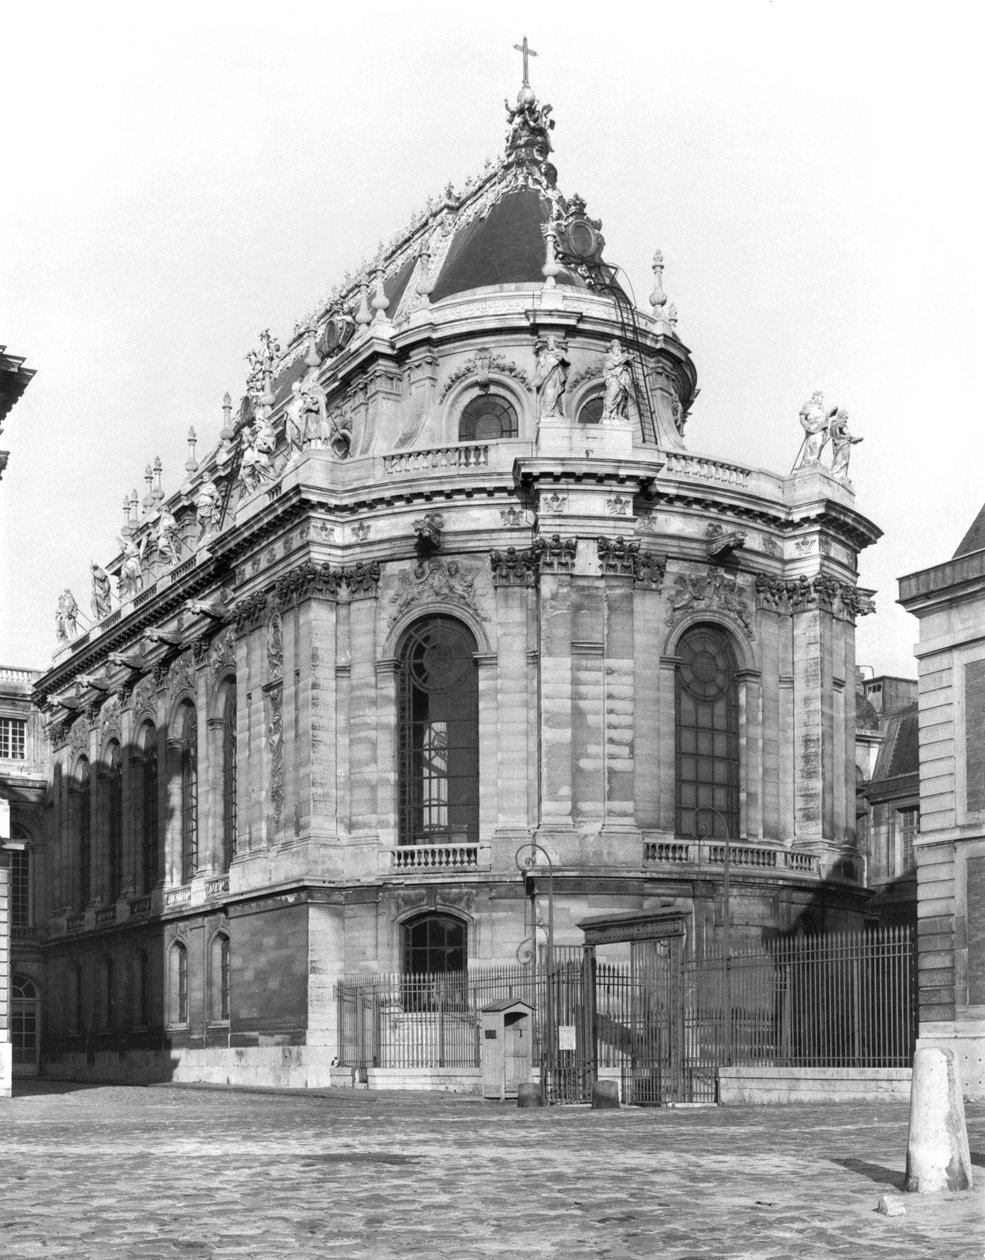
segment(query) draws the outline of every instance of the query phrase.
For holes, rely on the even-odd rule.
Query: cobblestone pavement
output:
[[[978,1186],[964,1195],[905,1196],[905,1216],[877,1214],[879,1196],[899,1192],[905,1160],[906,1105],[592,1111],[586,1108],[531,1110],[448,1095],[356,1091],[258,1092],[161,1087],[74,1087],[37,1082],[2,1105],[0,1133],[0,1255],[13,1258],[194,1257],[461,1257],[668,1258],[755,1258],[886,1257],[892,1260],[982,1260],[985,1255],[985,1105],[968,1107],[969,1128]]]

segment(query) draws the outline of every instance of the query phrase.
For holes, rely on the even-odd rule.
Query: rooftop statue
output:
[[[162,559],[170,566],[179,563],[181,542],[177,520],[167,507],[162,507],[155,540],[158,552]]]
[[[829,422],[837,414],[837,407],[825,412],[822,391],[816,391],[810,400],[802,406],[799,417],[805,436],[792,471],[818,463],[829,436],[828,431]]]
[[[864,438],[852,436],[847,427],[848,413],[843,409],[839,409],[829,424],[828,431],[832,446],[832,474],[847,480],[848,468],[852,446],[861,442]]]
[[[254,490],[263,482],[273,478],[273,454],[276,443],[276,436],[268,420],[259,417],[255,422],[249,442],[244,447],[240,472],[240,480],[247,492]]]
[[[104,620],[111,612],[111,587],[110,578],[106,571],[94,561],[91,561],[92,586],[91,601],[91,608],[94,619],[98,622]]]
[[[200,486],[196,495],[195,502],[197,518],[199,525],[199,542],[208,539],[219,527],[221,511],[221,500],[220,493],[215,483],[211,478],[207,478]]]
[[[78,606],[74,596],[67,587],[59,597],[55,616],[56,620],[56,632],[59,643],[63,643],[75,638],[78,632],[77,620]]]
[[[629,392],[632,380],[632,371],[630,357],[617,339],[612,339],[603,361],[603,373],[605,385],[602,422],[626,419],[628,415]]]
[[[118,592],[121,600],[131,598],[143,589],[143,554],[146,541],[146,536],[139,545],[132,538],[120,539],[123,556],[123,561],[118,582]]]

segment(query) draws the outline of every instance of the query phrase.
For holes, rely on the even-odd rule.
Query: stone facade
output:
[[[533,97],[513,112],[503,161],[418,217],[374,262],[299,326],[285,350],[264,335],[239,409],[225,402],[221,440],[170,497],[151,474],[144,502],[127,502],[123,552],[104,568],[120,589],[119,606],[101,602],[92,630],[67,638],[37,688],[53,748],[47,893],[47,1066],[58,1074],[326,1084],[337,1041],[334,983],[341,975],[512,962],[544,934],[549,857],[556,944],[580,944],[579,919],[602,912],[676,907],[687,912],[691,949],[720,943],[725,845],[730,844],[732,940],[860,925],[865,902],[855,828],[855,618],[872,606],[857,584],[857,556],[879,533],[855,508],[851,483],[814,460],[786,477],[690,453],[682,439],[697,375],[658,282],[646,313],[631,308],[601,256],[600,224],[557,191],[546,120]],[[537,852],[535,922],[531,922],[518,860]]]
[[[900,602],[919,618],[919,701],[920,833],[916,840],[921,1045],[948,1045],[958,1050],[966,1096],[985,1099],[985,928],[981,914],[985,901],[985,709],[985,562],[979,518],[951,561],[900,579]]]

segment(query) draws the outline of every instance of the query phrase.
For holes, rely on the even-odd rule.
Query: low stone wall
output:
[[[84,1054],[53,1054],[46,1060],[43,1073],[46,1078],[91,1082],[136,1084],[168,1082],[291,1088],[325,1088],[332,1084],[333,1054],[324,1048],[313,1046],[270,1046],[160,1051],[130,1051],[125,1054],[99,1052],[89,1058]]]
[[[721,1068],[719,1072],[719,1097],[721,1105],[797,1103],[827,1103],[888,1100],[909,1101],[911,1069],[907,1068],[791,1068],[742,1066]]]
[[[382,1089],[425,1091],[435,1090],[479,1096],[482,1091],[481,1068],[396,1068],[386,1069],[369,1067],[366,1071],[366,1081],[358,1080],[358,1073],[352,1068],[334,1067],[331,1073],[331,1085],[342,1087],[362,1087],[375,1090]]]

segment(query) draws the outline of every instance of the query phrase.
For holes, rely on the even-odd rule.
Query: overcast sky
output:
[[[188,426],[198,429],[200,456],[219,438],[221,395],[245,390],[245,355],[268,325],[283,343],[297,319],[451,179],[458,185],[503,146],[505,97],[519,88],[520,60],[511,45],[529,35],[533,86],[554,108],[560,188],[581,193],[604,224],[608,258],[624,267],[645,310],[654,248],[665,252],[665,284],[697,366],[701,391],[685,436],[692,450],[787,473],[800,444],[799,407],[815,388],[850,412],[852,430],[865,436],[851,462],[859,509],[886,532],[861,559],[861,583],[877,589],[878,613],[860,622],[858,660],[878,671],[912,675],[916,622],[895,605],[897,576],[948,559],[985,498],[979,370],[983,356],[981,6],[762,2],[663,4],[332,5],[281,3],[22,6],[4,13],[5,66],[0,91],[6,154],[0,210],[0,341],[38,371],[0,439],[12,456],[0,490],[0,665],[45,667],[55,646],[53,609],[66,585],[89,611],[89,561],[115,555],[125,492],[144,493],[143,467],[160,454],[168,493],[182,482]]]

